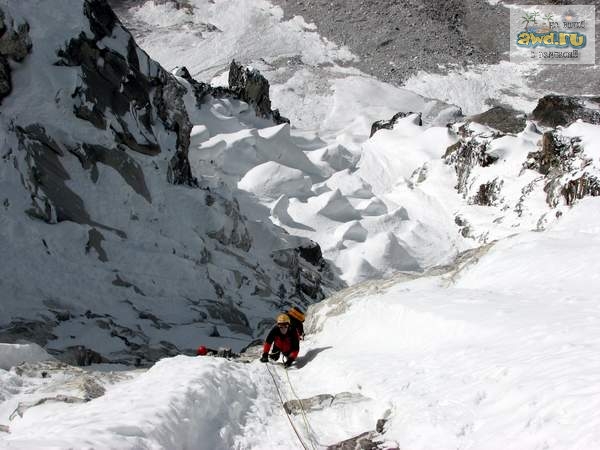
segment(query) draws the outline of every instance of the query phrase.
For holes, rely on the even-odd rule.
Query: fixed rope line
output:
[[[293,430],[296,435],[302,446],[306,450],[310,450],[308,446],[304,442],[298,431],[293,423],[291,418],[284,405],[284,401],[279,388],[276,380],[273,374],[269,368],[267,363],[265,364],[266,368],[272,379],[274,384],[282,406],[290,424]]]
[[[321,443],[314,437],[315,434],[313,429],[309,422],[308,417],[304,408],[302,400],[298,396],[294,388],[289,375],[289,371],[284,370],[286,374],[287,380],[290,387],[292,393],[295,398],[300,406],[301,412],[305,425],[308,436],[312,438],[317,445],[321,447],[329,447]]]

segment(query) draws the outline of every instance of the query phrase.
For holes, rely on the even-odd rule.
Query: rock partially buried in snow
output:
[[[378,130],[383,129],[387,129],[391,130],[394,126],[399,120],[412,115],[413,116],[412,121],[415,125],[422,126],[421,113],[407,112],[400,112],[396,114],[389,120],[380,120],[373,123],[371,127],[370,137],[372,137]]]
[[[569,125],[579,119],[592,124],[600,124],[600,97],[574,97],[555,95],[548,95],[539,100],[538,104],[532,113],[530,118],[545,126],[555,127],[560,125],[565,126]]]
[[[268,161],[255,167],[248,171],[238,184],[238,188],[251,192],[261,198],[271,199],[275,199],[283,195],[294,197],[303,197],[311,194],[311,179],[299,170],[272,161]]]
[[[292,414],[295,415],[303,412],[317,411],[338,405],[356,403],[370,400],[360,393],[343,392],[335,395],[327,394],[320,394],[309,398],[296,400],[291,400],[284,403],[284,408],[288,414]]]
[[[278,110],[272,110],[269,95],[269,83],[258,71],[247,68],[235,62],[235,60],[231,62],[229,70],[229,88],[237,94],[239,98],[254,106],[258,115],[267,118],[272,118],[275,123],[289,123],[289,119],[281,116]]]
[[[469,117],[468,120],[491,127],[505,133],[518,133],[524,130],[526,123],[526,118],[524,113],[515,110],[509,107],[499,106],[495,106],[489,110],[477,115]]]

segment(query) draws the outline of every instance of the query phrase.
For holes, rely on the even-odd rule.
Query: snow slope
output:
[[[29,448],[50,445],[62,448],[70,445],[119,448],[287,449],[303,448],[284,414],[275,385],[285,400],[346,392],[346,400],[306,412],[306,418],[292,414],[291,419],[307,448],[320,448],[374,429],[377,419],[386,418],[383,434],[376,439],[387,442],[385,448],[430,449],[488,448],[492,449],[595,448],[600,442],[600,395],[596,388],[600,339],[597,326],[600,316],[593,293],[598,291],[598,199],[586,199],[569,211],[560,223],[543,233],[525,233],[482,248],[443,274],[414,277],[398,275],[386,281],[371,281],[351,287],[312,308],[307,329],[310,338],[303,343],[297,367],[287,371],[268,363],[277,385],[273,381],[265,365],[255,360],[249,363],[206,357],[164,359],[149,370],[107,386],[106,395],[84,404],[47,403],[31,408],[9,422],[7,416],[18,401],[33,396],[24,389],[32,379],[17,377],[15,370],[0,372],[4,385],[11,387],[11,396],[4,402],[0,422],[10,425],[11,434],[1,434],[1,444],[8,448]]]
[[[148,370],[115,372],[116,367],[97,366],[85,371],[42,361],[31,349],[11,346],[0,353],[0,374],[0,445],[10,449],[43,447],[253,449],[322,448],[375,429],[380,418],[386,421],[371,437],[385,448],[428,449],[485,449],[594,448],[600,446],[600,395],[597,391],[600,311],[594,298],[598,291],[599,199],[587,197],[568,204],[561,195],[553,207],[547,203],[546,179],[529,161],[547,131],[582,141],[564,178],[574,180],[583,173],[598,177],[598,126],[579,122],[550,131],[529,122],[523,131],[503,135],[478,124],[438,126],[436,115],[452,114],[442,104],[378,82],[347,68],[311,66],[292,69],[295,54],[285,56],[285,69],[274,63],[279,48],[261,68],[272,64],[274,102],[300,117],[295,127],[268,124],[253,116],[244,102],[212,100],[190,117],[195,127],[188,157],[193,170],[213,191],[234,192],[251,230],[270,218],[276,224],[299,235],[315,238],[353,286],[310,308],[299,360],[287,373],[278,364],[260,364],[256,348],[246,360],[180,356],[162,359]],[[173,61],[181,51],[195,52],[192,63],[201,65],[202,45],[189,46],[191,33],[178,31],[184,21],[210,35],[209,19],[216,23],[218,7],[226,7],[246,34],[231,41],[222,29],[223,59],[243,38],[247,55],[257,51],[280,16],[266,2],[248,1],[251,14],[242,14],[242,3],[198,3],[193,13],[148,3],[134,11],[141,26],[154,21],[158,33],[144,38]],[[336,396],[334,401],[321,398],[303,415],[286,416],[280,402],[322,395]],[[423,127],[413,113],[368,138],[372,121],[391,117],[397,111],[422,113]],[[461,147],[485,147],[486,164],[460,164]],[[481,185],[503,186],[488,206],[475,201]],[[312,33],[311,27],[296,19],[273,29]],[[169,51],[158,49],[161,32],[182,40]],[[272,233],[255,233],[258,250],[272,247]],[[196,68],[195,74],[219,75],[225,62],[214,63],[218,67]],[[291,48],[303,50],[297,38]],[[13,367],[19,359],[30,363]],[[278,47],[286,42],[279,33]]]

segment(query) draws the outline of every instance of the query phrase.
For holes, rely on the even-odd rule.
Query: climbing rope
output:
[[[310,447],[307,446],[304,441],[300,435],[284,405],[284,401],[275,377],[269,368],[268,364],[264,364],[267,370],[272,379],[274,384],[282,406],[290,424],[300,443],[305,450],[310,450]]]
[[[313,436],[313,440],[315,434],[313,429],[310,425],[306,412],[304,408],[302,400],[299,398],[295,391],[289,376],[289,371],[285,370],[284,371],[286,374],[287,380],[290,387],[292,393],[295,398],[300,406],[301,412],[307,433],[308,436]],[[317,442],[317,446],[324,446]]]

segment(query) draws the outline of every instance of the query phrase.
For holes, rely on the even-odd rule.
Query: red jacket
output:
[[[272,344],[290,359],[294,360],[297,358],[299,351],[299,342],[298,335],[293,328],[289,327],[287,332],[283,334],[277,325],[269,333],[263,347],[263,352],[267,353],[270,351]]]

